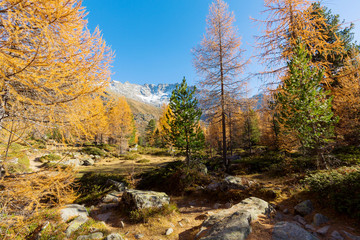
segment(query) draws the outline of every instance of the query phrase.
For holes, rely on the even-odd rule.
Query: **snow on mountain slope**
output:
[[[110,91],[124,96],[131,99],[159,107],[164,103],[168,103],[172,92],[175,88],[177,84],[157,84],[159,85],[151,84],[143,84],[145,85],[134,84],[127,82],[123,83],[116,81],[112,81],[109,87]]]

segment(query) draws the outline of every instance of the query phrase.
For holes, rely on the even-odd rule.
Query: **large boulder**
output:
[[[87,217],[88,217],[88,213],[85,207],[81,205],[75,204],[70,204],[65,206],[60,210],[60,214],[63,221],[65,222],[72,218],[80,216]]]
[[[211,216],[203,222],[202,226],[202,230],[207,229],[206,231],[203,231],[204,235],[199,239],[206,240],[220,239],[225,240],[243,240],[247,238],[251,231],[251,221],[256,220],[260,214],[269,215],[273,210],[269,203],[258,198],[252,197],[244,200],[228,209],[219,212]],[[202,234],[198,234],[201,236]]]
[[[69,223],[69,225],[66,230],[65,233],[67,237],[70,237],[72,233],[79,229],[83,224],[87,222],[89,218],[87,217],[81,216],[79,216],[77,217]]]
[[[318,238],[313,235],[302,228],[298,225],[294,223],[286,222],[278,222],[274,227],[272,235],[272,240],[319,240]]]
[[[121,202],[127,206],[131,209],[157,208],[161,208],[162,207],[166,204],[170,204],[170,198],[165,192],[146,191],[131,189],[127,189],[123,194]]]

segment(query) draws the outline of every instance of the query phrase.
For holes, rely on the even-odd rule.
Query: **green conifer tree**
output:
[[[172,116],[167,116],[168,123],[170,128],[167,130],[169,139],[173,145],[182,151],[186,154],[186,161],[189,166],[191,159],[191,154],[203,148],[204,144],[204,136],[203,132],[200,127],[199,123],[202,112],[198,107],[198,100],[194,96],[196,89],[195,87],[188,87],[186,81],[185,76],[181,84],[176,86],[176,89],[172,93],[170,100],[169,106],[172,112]]]
[[[278,103],[281,104],[281,112],[279,116],[279,121],[291,132],[295,133],[301,144],[303,150],[308,153],[317,153],[317,164],[319,168],[321,159],[324,160],[323,155],[324,148],[326,144],[333,135],[334,124],[337,120],[334,115],[331,109],[333,99],[329,96],[329,92],[325,92],[321,87],[321,83],[323,79],[323,72],[311,65],[311,57],[302,43],[299,42],[294,52],[292,60],[287,64],[289,69],[288,75],[284,81],[277,96]]]

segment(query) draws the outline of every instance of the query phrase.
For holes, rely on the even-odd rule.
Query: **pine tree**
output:
[[[151,119],[148,123],[146,127],[145,128],[145,145],[149,146],[152,142],[152,138],[155,130],[156,128],[156,123],[155,119]]]
[[[289,72],[283,83],[277,96],[277,101],[281,106],[280,121],[290,133],[295,133],[304,151],[317,153],[317,164],[319,168],[320,159],[323,159],[323,151],[325,145],[333,135],[333,126],[336,121],[331,110],[332,102],[332,98],[328,97],[329,93],[324,91],[320,86],[324,76],[322,71],[311,65],[311,56],[300,41],[294,52],[293,58],[288,64]]]
[[[256,113],[253,109],[249,109],[246,113],[245,118],[243,136],[244,142],[248,149],[251,154],[252,150],[253,146],[254,146],[260,142],[260,131],[258,121],[256,114]]]
[[[184,78],[181,84],[176,86],[176,89],[172,93],[170,100],[169,106],[173,115],[168,117],[168,121],[169,127],[168,131],[169,135],[169,139],[173,144],[176,147],[183,151],[186,155],[186,161],[189,166],[191,159],[191,154],[203,148],[204,144],[204,135],[200,127],[199,123],[202,112],[198,107],[198,102],[194,95],[196,88],[187,86],[186,79]]]

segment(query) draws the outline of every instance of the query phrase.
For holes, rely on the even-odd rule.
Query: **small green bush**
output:
[[[177,212],[178,210],[177,206],[174,204],[167,204],[160,208],[147,208],[143,209],[135,210],[130,211],[129,216],[130,220],[136,223],[142,222],[146,223],[151,218],[157,217],[160,216],[166,216],[174,212]]]
[[[126,160],[136,160],[142,157],[138,154],[136,153],[127,153],[121,156]]]
[[[43,156],[42,156],[39,158],[38,159],[40,162],[45,163],[51,161],[59,161],[61,158],[61,156],[54,154],[48,154]]]
[[[76,181],[77,191],[80,195],[76,201],[76,203],[95,205],[93,204],[99,201],[105,195],[112,190],[118,190],[113,186],[109,186],[107,183],[108,179],[120,182],[126,182],[125,177],[119,174],[105,173],[85,173],[81,178]]]
[[[96,147],[92,147],[88,146],[90,147],[86,147],[81,150],[82,152],[87,154],[90,155],[96,155],[104,157],[107,154],[104,151]]]
[[[208,185],[211,181],[209,176],[205,175],[197,170],[188,167],[184,162],[180,161],[173,161],[162,167],[148,171],[138,176],[140,179],[138,186],[139,189],[150,190],[154,190],[163,191],[169,194],[180,195],[193,188],[199,186],[204,186]]]
[[[147,154],[157,156],[171,156],[171,151],[170,153],[169,149],[163,148],[147,147],[139,147],[138,152],[141,154]]]
[[[141,159],[137,161],[135,162],[137,163],[148,163],[151,161],[148,159]]]
[[[326,171],[322,171],[309,175],[304,179],[304,183],[308,185],[310,191],[316,193],[321,199],[321,201],[325,201],[333,206],[337,210],[351,215],[355,217],[360,219],[360,194],[359,196],[360,188],[360,167],[358,166],[356,167],[343,167],[336,170]]]

